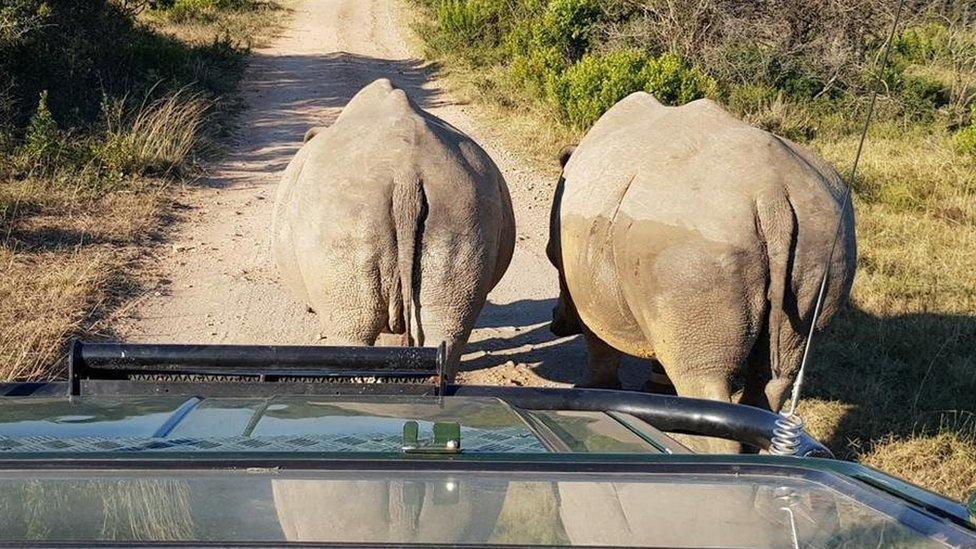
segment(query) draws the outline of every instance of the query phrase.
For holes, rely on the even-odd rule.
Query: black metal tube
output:
[[[444,388],[447,396],[496,397],[513,406],[529,410],[615,411],[632,415],[665,432],[677,432],[732,440],[764,449],[769,449],[778,415],[770,411],[748,406],[716,401],[627,391],[569,388],[538,388],[464,385],[449,385]],[[797,455],[803,457],[835,457],[828,449],[803,431]]]
[[[140,369],[139,366],[152,366],[167,370],[166,366],[187,366],[206,367],[208,371],[238,370],[242,368],[254,368],[257,373],[277,374],[281,371],[292,371],[297,367],[306,372],[335,370],[346,371],[350,375],[366,375],[361,372],[408,371],[438,373],[438,349],[421,347],[344,347],[312,346],[147,344],[76,342],[75,359],[83,369],[114,370]]]

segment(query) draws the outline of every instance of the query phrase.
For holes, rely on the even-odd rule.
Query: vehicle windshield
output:
[[[49,472],[27,476],[14,471],[0,474],[0,529],[10,541],[237,541],[363,543],[584,545],[696,547],[943,547],[941,543],[819,482],[768,475],[652,474],[520,474],[476,473],[460,475],[403,471],[329,473],[256,470],[243,475],[230,472],[164,471],[126,472]]]
[[[681,451],[681,447],[645,423],[624,414],[571,411],[524,411],[493,398],[434,398],[430,397],[368,398],[283,396],[266,398],[141,397],[137,398],[88,397],[7,399],[0,411],[0,455],[34,457],[48,454],[59,458],[97,454],[123,454],[129,457],[179,453],[188,459],[235,454],[300,454],[402,453],[405,423],[416,422],[419,442],[430,441],[436,423],[458,423],[461,449],[468,454],[505,453],[531,454],[549,452],[655,453]]]

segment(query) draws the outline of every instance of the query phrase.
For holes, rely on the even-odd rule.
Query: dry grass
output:
[[[118,157],[119,169],[125,172],[154,173],[167,173],[186,165],[193,151],[201,148],[201,141],[204,136],[203,127],[207,121],[212,102],[201,95],[183,88],[141,106],[130,120],[125,120],[121,107],[115,108],[108,123],[108,136],[106,146],[109,156]]]
[[[122,274],[138,255],[138,244],[144,241],[158,219],[159,207],[165,188],[157,184],[144,183],[125,193],[111,194],[62,212],[44,212],[8,221],[0,250],[0,265],[4,273],[0,281],[0,362],[4,367],[0,372],[0,380],[49,378],[63,373],[58,362],[65,340],[72,335],[97,333],[101,318],[112,309],[127,288]],[[70,201],[78,198],[73,195],[57,197],[55,191],[49,191],[49,202]]]
[[[205,45],[211,43],[216,37],[228,39],[234,43],[243,45],[249,48],[259,47],[265,44],[270,37],[274,35],[274,29],[280,28],[281,23],[292,0],[283,0],[276,2],[262,2],[255,9],[247,10],[215,11],[210,13],[204,18],[173,19],[162,12],[152,11],[141,12],[139,18],[161,32],[177,37],[180,41],[192,45]]]
[[[973,443],[972,433],[960,433],[950,428],[933,435],[886,439],[876,442],[870,451],[862,456],[861,461],[878,469],[898,471],[899,475],[911,479],[916,483],[949,495],[962,501],[976,490],[976,461],[974,457],[976,447]],[[937,463],[937,467],[933,467],[933,461]]]
[[[880,125],[869,140],[862,158],[863,179],[857,185],[859,264],[849,308],[834,323],[821,340],[812,369],[809,397],[800,407],[813,432],[842,457],[861,461],[960,500],[974,488],[976,464],[976,430],[972,419],[976,409],[976,251],[976,159],[954,153],[948,135],[942,131],[897,131]],[[849,138],[817,140],[813,145],[838,167],[848,166],[857,142]]]
[[[212,125],[213,102],[185,88],[144,104],[127,114],[119,104],[107,112],[105,142],[96,145],[93,158],[85,167],[52,167],[43,177],[0,175],[0,381],[57,377],[63,373],[62,359],[66,341],[73,336],[111,336],[104,327],[134,288],[133,270],[153,232],[162,224],[168,190],[185,175],[212,132],[203,132],[204,126]],[[148,24],[163,26],[165,31],[190,44],[207,44],[226,37],[246,39],[247,44],[268,37],[283,21],[269,3],[265,9],[221,15],[210,21],[179,24],[148,18]],[[226,104],[232,98],[226,94],[216,99]],[[237,80],[225,84],[230,91],[236,86]],[[234,71],[225,71],[219,74],[240,75]]]

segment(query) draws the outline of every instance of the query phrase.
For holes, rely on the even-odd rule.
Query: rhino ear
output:
[[[306,143],[316,136],[323,128],[319,126],[317,126],[309,129],[305,134],[303,139],[303,143]]]
[[[576,145],[566,145],[559,151],[558,155],[558,159],[561,167],[565,167],[566,164],[569,160],[576,149]]]

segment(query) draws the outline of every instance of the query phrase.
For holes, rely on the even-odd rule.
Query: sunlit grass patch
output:
[[[144,184],[131,192],[111,194],[96,200],[88,198],[53,214],[38,214],[5,220],[6,232],[0,242],[0,347],[0,380],[48,378],[62,373],[59,362],[65,341],[69,336],[97,333],[99,321],[119,297],[112,294],[120,290],[120,278],[138,254],[137,244],[144,240],[157,221],[159,201],[163,191],[159,185]],[[39,200],[42,209],[58,202],[69,204],[75,196],[47,188],[47,202]]]
[[[861,462],[885,471],[892,471],[934,491],[942,493],[958,500],[964,500],[976,490],[976,438],[972,434],[949,429],[945,429],[933,435],[921,436],[912,436],[905,438],[889,438],[876,442],[870,450],[861,457]]]
[[[947,206],[965,204],[961,199],[976,196],[976,158],[970,159],[953,151],[951,134],[941,129],[907,128],[883,125],[872,131],[861,158],[855,188],[859,197],[866,203],[887,205],[896,211],[908,211],[924,214],[933,214]],[[847,175],[857,147],[858,135],[849,135],[844,137],[831,137],[815,140],[812,145],[839,169],[843,175]],[[976,223],[976,205],[969,207],[962,216]]]
[[[132,295],[135,264],[161,220],[162,203],[170,188],[198,174],[200,161],[220,149],[216,144],[227,132],[248,47],[270,36],[283,21],[274,2],[247,2],[253,9],[216,10],[210,18],[177,23],[146,10],[135,20],[111,7],[101,11],[93,4],[58,4],[60,23],[71,27],[70,7],[97,18],[123,36],[99,31],[95,26],[68,28],[100,55],[120,54],[129,65],[116,67],[100,58],[103,66],[73,57],[54,47],[47,47],[54,60],[87,75],[93,71],[103,78],[101,90],[52,88],[50,110],[46,91],[31,99],[37,107],[19,130],[0,126],[0,380],[46,378],[62,374],[65,343],[71,336],[105,336],[105,322]],[[0,107],[4,106],[4,90],[0,90]],[[61,86],[61,81],[53,78],[48,84]],[[43,75],[51,67],[36,67]]]

